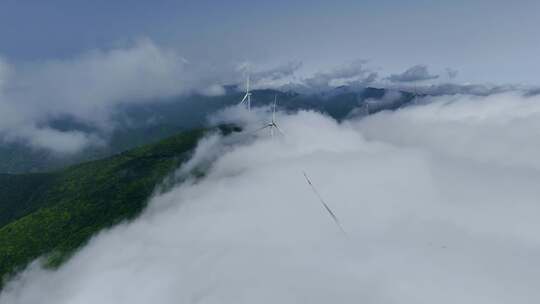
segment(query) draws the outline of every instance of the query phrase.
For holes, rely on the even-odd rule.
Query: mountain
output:
[[[0,149],[1,170],[8,168],[12,171],[44,171],[40,173],[0,174],[0,278],[8,276],[38,257],[45,256],[45,265],[56,266],[65,260],[94,234],[121,221],[131,219],[143,209],[147,200],[159,183],[189,157],[199,139],[207,132],[215,129],[204,127],[208,115],[225,107],[236,104],[241,96],[241,92],[230,92],[226,95],[217,97],[193,96],[161,101],[151,105],[139,105],[121,109],[121,114],[117,120],[122,127],[111,135],[109,147],[87,150],[70,158],[58,159],[42,151],[34,151],[20,145],[8,147],[4,146]],[[270,104],[277,95],[280,108],[289,111],[312,109],[327,113],[338,120],[344,119],[355,109],[370,101],[370,113],[388,109],[395,109],[408,104],[412,98],[411,94],[400,91],[399,97],[391,102],[382,102],[389,91],[384,89],[370,88],[355,90],[341,86],[334,91],[315,94],[303,94],[270,90],[254,90],[253,106],[260,106]],[[77,128],[77,124],[68,120],[54,122],[56,127],[64,129]],[[234,130],[229,127],[220,127],[221,131],[226,133]],[[157,121],[151,124],[144,123],[152,120]],[[81,163],[67,167],[70,163]]]
[[[206,133],[217,129],[193,129],[165,139],[157,143],[140,147],[104,159],[84,163],[53,172],[36,174],[0,174],[0,277],[6,279],[9,275],[25,266],[31,261],[41,256],[46,256],[45,265],[54,267],[66,260],[71,254],[97,232],[122,221],[131,219],[140,213],[152,193],[168,174],[189,158],[199,139]],[[218,129],[223,133],[233,132],[234,128],[223,126]]]
[[[0,145],[0,173],[18,173],[41,172],[58,169],[85,161],[93,160],[116,154],[143,144],[155,142],[172,135],[180,131],[195,128],[200,128],[206,125],[208,116],[226,107],[237,104],[244,94],[231,86],[226,89],[226,95],[212,97],[199,95],[181,96],[131,105],[125,105],[117,109],[112,121],[115,121],[115,131],[109,134],[99,134],[99,131],[67,117],[51,121],[48,126],[55,129],[64,130],[94,131],[108,140],[108,145],[89,148],[77,154],[60,156],[49,151],[32,149],[23,144],[11,143]],[[383,110],[396,109],[408,104],[412,99],[412,93],[393,91],[381,88],[354,88],[342,86],[329,91],[314,93],[300,93],[292,91],[284,92],[270,89],[254,90],[252,102],[253,106],[261,106],[270,104],[277,95],[279,107],[289,111],[294,111],[302,109],[312,109],[326,113],[338,120],[344,119],[355,109],[362,106],[366,101],[370,99],[370,114]],[[388,92],[398,92],[399,98],[390,102],[384,99]]]

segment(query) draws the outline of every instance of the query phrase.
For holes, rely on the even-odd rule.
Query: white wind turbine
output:
[[[250,82],[250,78],[249,73],[247,77],[246,88],[246,92],[243,98],[240,103],[241,105],[245,105],[248,111],[252,110],[251,109],[251,101]]]
[[[277,124],[276,121],[276,117],[275,117],[277,101],[277,96],[276,94],[272,108],[272,117],[271,122],[268,123],[258,130],[259,131],[264,129],[269,128],[270,133],[271,137],[273,137],[275,133],[275,131],[279,132],[282,135],[284,135],[284,133]]]
[[[415,81],[414,86],[414,91],[413,96],[414,96],[413,100],[413,104],[417,105],[418,103],[418,97],[417,88],[417,84]]]

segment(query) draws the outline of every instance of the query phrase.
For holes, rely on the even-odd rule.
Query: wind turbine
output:
[[[257,130],[258,131],[268,128],[269,128],[270,133],[271,137],[273,137],[275,133],[275,131],[279,132],[282,135],[284,135],[284,133],[277,124],[276,121],[275,113],[276,113],[277,100],[277,96],[276,94],[272,108],[272,117],[271,122],[268,123],[262,127]]]
[[[251,101],[250,82],[250,76],[249,73],[247,77],[246,88],[246,92],[243,98],[240,103],[242,106],[242,104],[246,106],[247,110],[250,111],[251,109]]]
[[[418,97],[417,88],[417,84],[415,81],[414,86],[414,91],[413,96],[414,96],[413,100],[413,104],[417,105],[418,103]]]

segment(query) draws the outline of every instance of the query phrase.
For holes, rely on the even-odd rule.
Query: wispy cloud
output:
[[[112,112],[118,104],[149,102],[151,98],[165,97],[195,91],[209,95],[224,94],[223,89],[216,83],[201,82],[201,74],[194,74],[186,60],[175,51],[159,47],[149,40],[141,40],[128,47],[109,50],[94,50],[73,58],[15,65],[0,64],[0,135],[6,140],[18,140],[37,148],[44,148],[59,152],[75,152],[87,146],[95,144],[96,135],[82,134],[78,131],[64,131],[55,129],[47,125],[50,120],[59,117],[68,116],[99,129],[109,129],[115,123],[110,120]],[[50,136],[50,140],[42,136]],[[63,144],[58,143],[59,138]]]
[[[436,79],[440,76],[438,75],[434,75],[429,73],[427,65],[416,65],[409,68],[402,73],[398,74],[393,74],[388,77],[389,80],[393,82],[409,82],[422,81]]]
[[[378,77],[378,73],[366,67],[366,60],[358,60],[348,64],[344,64],[341,66],[328,71],[316,73],[312,76],[307,77],[301,81],[301,84],[311,89],[318,90],[324,90],[341,85],[365,86],[374,82]]]

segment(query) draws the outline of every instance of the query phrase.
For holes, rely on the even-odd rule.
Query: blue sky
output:
[[[313,1],[301,0],[247,1],[243,0],[221,1],[102,1],[52,0],[48,1],[0,0],[0,55],[12,62],[23,62],[67,58],[88,50],[113,48],[142,37],[148,38],[160,45],[176,49],[189,60],[214,62],[221,61],[250,61],[265,64],[278,64],[290,61],[302,61],[305,73],[324,70],[336,65],[360,59],[367,59],[373,68],[387,74],[401,72],[414,64],[425,64],[438,74],[447,67],[459,70],[459,81],[538,84],[536,73],[540,68],[540,36],[536,33],[540,27],[540,1],[523,0],[511,2],[495,0],[443,1],[414,0],[408,1],[385,0],[379,1]]]

